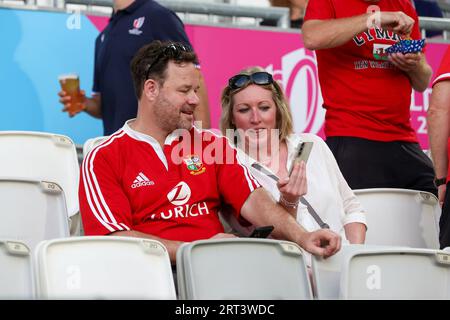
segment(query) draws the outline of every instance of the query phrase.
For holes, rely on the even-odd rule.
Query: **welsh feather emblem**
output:
[[[129,32],[131,34],[138,35],[142,34],[143,30],[142,32],[140,29],[143,25],[145,21],[145,17],[141,17],[136,19],[133,21],[133,29],[130,29]]]
[[[190,172],[190,174],[194,175],[198,175],[203,173],[207,170],[206,169],[200,159],[197,155],[190,155],[183,159],[184,163],[186,164],[187,168]]]

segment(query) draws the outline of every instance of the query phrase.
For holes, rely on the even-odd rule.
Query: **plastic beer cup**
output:
[[[71,116],[75,114],[83,109],[83,98],[80,93],[80,85],[79,76],[76,74],[67,74],[59,76],[59,80],[62,89],[65,93],[71,97],[70,104],[68,111]]]

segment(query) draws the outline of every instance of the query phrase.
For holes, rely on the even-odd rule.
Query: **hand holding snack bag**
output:
[[[425,45],[425,39],[415,40],[408,38],[407,39],[403,39],[398,42],[385,50],[388,54],[397,53],[401,53],[405,54],[410,53],[415,53],[422,52],[423,49]]]

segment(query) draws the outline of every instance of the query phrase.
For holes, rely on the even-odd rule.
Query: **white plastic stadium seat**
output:
[[[0,240],[0,299],[30,299],[34,298],[34,291],[32,266],[30,250],[24,243],[14,240]]]
[[[339,252],[325,259],[318,257],[312,256],[312,261],[311,265],[312,273],[312,284],[314,289],[315,297],[320,300],[331,300],[340,299],[341,291],[341,275],[343,266],[343,262],[347,256],[364,249],[373,250],[387,248],[389,247],[381,246],[359,245],[344,244]]]
[[[40,241],[49,239],[65,237],[69,237],[69,229],[65,199],[62,190],[59,185],[51,182],[20,179],[14,179],[0,178],[0,238],[9,239],[16,239],[27,244],[28,247],[33,250]]]
[[[342,298],[347,299],[450,299],[450,254],[444,251],[425,249],[406,248],[402,249],[387,248],[379,252],[364,252],[355,253],[344,261],[344,266],[341,280]]]
[[[97,137],[86,140],[84,144],[83,145],[83,158],[85,158],[88,153],[88,152],[101,143],[109,137],[110,136],[101,136]]]
[[[432,194],[427,192],[403,189],[394,189],[384,188],[382,189],[366,189],[354,190],[355,194],[360,201],[367,214],[366,215],[368,229],[365,243],[371,245],[382,245],[405,246],[417,248],[430,248],[439,249],[438,228],[438,222],[440,214],[440,208],[437,198]]]
[[[53,182],[59,185],[64,192],[66,200],[67,211],[69,218],[77,215],[79,211],[78,195],[79,166],[77,157],[76,148],[72,140],[66,136],[40,132],[16,131],[0,131],[0,157],[1,161],[0,172],[0,176]],[[75,235],[80,226],[71,226]]]
[[[35,255],[35,265],[38,297],[42,299],[176,299],[175,288],[169,256],[166,248],[158,241],[137,238],[106,236],[97,236],[95,237],[75,237],[41,242],[37,248]]]
[[[301,249],[295,243],[266,239],[235,238],[233,239],[220,239],[196,241],[182,245],[177,252],[177,275],[179,295],[181,299],[211,299],[216,300],[239,299],[312,299],[312,293],[305,262]]]
[[[422,249],[403,247],[349,245],[343,247],[339,253],[329,259],[313,258],[312,267],[313,272],[314,286],[318,299],[450,299],[450,253],[443,251],[431,249]]]

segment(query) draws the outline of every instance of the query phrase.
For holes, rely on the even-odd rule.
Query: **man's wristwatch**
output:
[[[435,186],[438,187],[442,185],[446,184],[446,179],[447,181],[446,177],[442,178],[435,178],[434,181]]]

